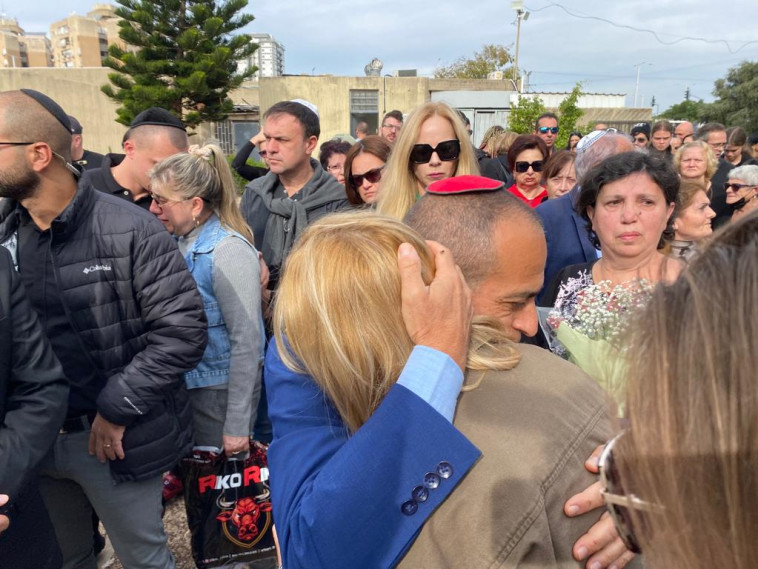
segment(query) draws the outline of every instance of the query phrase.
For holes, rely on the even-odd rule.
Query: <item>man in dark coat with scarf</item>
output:
[[[241,208],[244,217],[253,230],[256,248],[261,251],[270,271],[269,289],[275,290],[279,279],[279,271],[295,240],[308,224],[323,215],[334,212],[348,206],[344,187],[319,164],[311,155],[316,147],[320,133],[320,122],[316,107],[307,101],[296,100],[276,103],[264,115],[264,135],[267,141],[267,149],[270,171],[267,175],[248,184],[242,199]]]

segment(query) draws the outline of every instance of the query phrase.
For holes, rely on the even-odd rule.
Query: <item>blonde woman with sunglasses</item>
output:
[[[378,212],[401,220],[431,183],[457,175],[478,175],[479,171],[473,147],[469,141],[469,136],[456,111],[446,104],[439,102],[430,102],[421,106],[410,115],[393,147],[383,178],[383,190],[378,203]]]

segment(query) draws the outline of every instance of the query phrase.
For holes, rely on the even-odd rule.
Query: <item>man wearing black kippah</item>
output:
[[[124,136],[123,145],[124,154],[110,153],[106,155],[100,168],[86,171],[85,176],[94,187],[103,192],[112,194],[132,202],[148,211],[152,202],[149,192],[148,172],[156,163],[175,154],[187,151],[189,144],[186,129],[180,119],[165,109],[153,107],[137,115]]]
[[[83,128],[80,122],[72,115],[68,115],[71,126],[72,137],[71,152],[72,164],[82,171],[99,168],[101,166],[104,156],[101,154],[83,148]]]
[[[162,475],[192,448],[191,413],[183,373],[196,367],[207,344],[207,324],[200,295],[173,238],[153,215],[124,200],[95,190],[70,162],[71,122],[58,104],[40,92],[25,90],[0,93],[0,245],[10,252],[12,265],[69,384],[64,421],[57,420],[54,444],[40,462],[40,490],[54,527],[66,569],[96,569],[91,526],[93,508],[101,519],[117,555],[125,569],[175,569],[162,524]],[[0,567],[47,569],[43,564],[17,564],[0,556]],[[25,535],[27,545],[39,538],[36,530]],[[53,414],[52,406],[35,410],[38,415]]]

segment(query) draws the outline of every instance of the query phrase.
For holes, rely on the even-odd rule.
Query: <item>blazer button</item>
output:
[[[402,513],[408,516],[414,515],[418,509],[418,503],[414,500],[410,500],[402,503],[401,509]]]
[[[444,479],[447,479],[451,477],[453,473],[453,468],[451,464],[444,461],[439,463],[436,470],[440,477]]]
[[[437,473],[429,472],[424,475],[424,484],[427,488],[431,489],[435,489],[439,486],[440,482],[440,477]]]
[[[412,491],[412,498],[417,502],[421,503],[427,500],[429,495],[429,491],[423,486],[415,486]]]

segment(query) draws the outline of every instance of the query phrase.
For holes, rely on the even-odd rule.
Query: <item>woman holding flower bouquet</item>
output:
[[[680,181],[674,170],[659,158],[635,152],[628,152],[611,157],[592,169],[582,181],[577,204],[578,213],[587,221],[591,240],[601,252],[601,257],[593,262],[570,266],[560,271],[546,291],[544,304],[553,308],[548,317],[550,349],[572,360],[616,396],[621,395],[620,374],[613,368],[619,347],[616,343],[628,320],[628,314],[644,306],[654,284],[660,281],[671,282],[677,277],[683,266],[682,262],[668,257],[661,252],[665,242],[673,237],[671,220]]]

